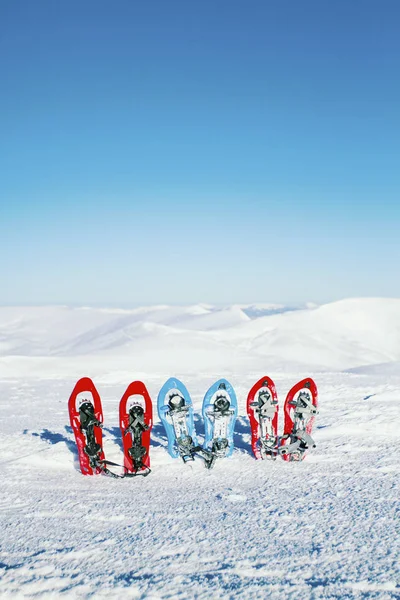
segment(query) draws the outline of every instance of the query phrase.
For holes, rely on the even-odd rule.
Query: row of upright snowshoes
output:
[[[278,436],[278,423],[279,407],[275,384],[269,377],[263,377],[250,390],[247,401],[247,411],[250,421],[252,440],[252,449],[256,459],[267,459],[274,460],[280,455],[285,461],[299,461],[303,460],[308,449],[316,446],[311,436],[315,418],[318,413],[318,391],[315,383],[311,378],[307,378],[294,385],[287,395],[284,405],[284,428],[282,436]]]
[[[149,456],[150,440],[150,433],[152,425],[152,401],[145,386],[141,381],[136,381],[130,384],[121,399],[119,406],[119,423],[123,442],[124,460],[124,465],[117,465],[105,459],[102,442],[103,414],[101,399],[99,394],[91,379],[85,377],[78,381],[69,399],[69,410],[71,426],[76,440],[81,471],[85,475],[90,475],[102,473],[117,478],[141,475],[145,476],[150,473],[150,460]],[[115,474],[109,470],[108,466],[122,466],[124,471],[123,475]]]
[[[217,458],[223,458],[231,455],[234,448],[233,437],[234,427],[238,411],[236,394],[228,381],[224,379],[219,380],[209,389],[204,398],[202,411],[205,427],[205,438],[202,446],[198,444],[194,424],[192,400],[187,389],[182,382],[172,377],[164,385],[159,392],[157,404],[159,416],[164,426],[168,440],[168,452],[174,458],[181,457],[184,462],[193,461],[197,455],[203,459],[206,467],[210,468],[214,465]]]
[[[109,470],[108,466],[120,466],[105,460],[102,443],[103,414],[100,396],[90,378],[82,378],[76,385],[69,400],[70,421],[76,439],[81,470],[84,475],[103,473],[116,478],[150,474],[150,435],[152,424],[152,402],[145,385],[138,380],[130,384],[121,399],[119,407],[119,419],[124,455],[124,475],[117,475]],[[157,403],[158,413],[166,431],[170,456],[188,462],[200,456],[207,468],[212,468],[217,460],[232,455],[234,448],[233,435],[238,412],[237,398],[233,388],[227,380],[221,379],[214,383],[204,396],[202,411],[205,429],[203,446],[198,443],[194,423],[193,405],[188,390],[180,380],[171,377],[159,391]],[[253,454],[258,459],[274,460],[280,455],[285,461],[302,461],[309,448],[316,447],[311,435],[318,405],[317,387],[311,378],[300,381],[289,392],[284,403],[284,428],[282,436],[278,436],[278,416],[279,406],[275,385],[269,377],[263,377],[250,390],[247,400],[247,411],[250,422]]]

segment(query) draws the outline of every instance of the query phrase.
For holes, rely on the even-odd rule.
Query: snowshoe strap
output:
[[[274,438],[270,441],[271,440],[260,439],[261,452],[262,452],[264,458],[275,460],[277,456],[278,450],[276,444],[276,438]]]
[[[206,449],[201,446],[197,446],[193,448],[193,454],[198,454],[202,459],[203,457],[204,463],[207,469],[211,469],[214,466],[217,456],[213,451],[210,451]]]
[[[185,400],[181,395],[177,393],[174,393],[170,395],[168,402],[168,408],[169,408],[168,412],[172,414],[182,412],[180,411],[188,412],[189,408],[190,407],[186,405]]]
[[[278,401],[273,399],[272,395],[267,391],[259,392],[258,399],[250,403],[250,406],[253,407],[255,413],[259,414],[262,417],[267,417],[272,419],[275,415]]]
[[[214,404],[209,405],[212,409],[207,410],[207,414],[216,418],[233,415],[235,411],[230,408],[231,403],[229,398],[224,395],[218,395],[214,401]]]
[[[195,448],[192,437],[190,436],[182,436],[176,440],[178,448],[179,454],[185,463],[194,460]]]
[[[254,407],[254,412],[262,417],[267,417],[271,419],[275,416],[276,410],[277,402],[273,403],[268,403],[267,405],[267,402],[261,404],[258,402],[253,402],[249,404],[251,405],[250,406]]]
[[[303,417],[304,415],[317,416],[318,412],[317,408],[313,405],[312,400],[309,393],[301,392],[296,400],[291,400],[290,405],[295,407],[294,414],[295,417]]]
[[[310,435],[304,431],[302,432],[298,432],[295,434],[285,436],[281,439],[286,439],[290,438],[291,443],[287,445],[281,445],[278,449],[278,454],[283,455],[298,453],[303,454],[307,449],[311,447],[315,448],[316,444]]]
[[[147,476],[151,471],[150,467],[145,467],[140,470],[138,469],[133,472],[128,471],[125,466],[109,461],[105,459],[100,459],[97,461],[97,465],[105,475],[118,479],[128,478],[132,477],[141,476]],[[108,469],[106,465],[109,465],[122,468],[126,471],[121,475],[114,473]]]

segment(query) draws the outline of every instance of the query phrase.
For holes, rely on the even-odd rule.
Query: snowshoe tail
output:
[[[203,402],[203,407],[202,412],[205,425],[205,431],[204,450],[210,452],[214,457],[219,458],[228,457],[232,455],[234,448],[233,436],[235,424],[238,412],[237,398],[233,388],[229,382],[224,379],[220,379],[211,386],[205,395]]]
[[[168,443],[168,452],[172,458],[176,458],[180,457],[186,462],[193,459],[196,452],[197,442],[194,425],[193,408],[192,401],[188,391],[184,384],[176,378],[169,378],[159,392],[157,403],[159,417],[163,424],[167,435]]]
[[[100,396],[93,382],[90,378],[84,377],[77,382],[71,394],[68,404],[70,420],[71,426],[73,430],[78,450],[79,461],[82,474],[87,475],[99,474],[102,470],[98,465],[99,461],[104,460],[104,454],[102,444],[102,432],[103,416],[101,400]]]
[[[253,453],[256,459],[276,459],[277,453],[278,409],[278,400],[275,385],[271,378],[265,376],[258,381],[251,389],[247,398],[247,412],[250,422],[252,443],[251,441]]]
[[[284,431],[278,451],[285,461],[299,461],[303,460],[309,448],[316,447],[311,435],[315,419],[315,417],[318,413],[318,393],[316,383],[310,378],[306,378],[295,385],[289,392],[286,398],[284,408]]]
[[[119,421],[123,443],[124,459],[124,466],[127,473],[140,473],[150,469],[150,434],[152,426],[152,402],[146,386],[140,381],[134,381],[129,385],[121,399],[119,407]]]

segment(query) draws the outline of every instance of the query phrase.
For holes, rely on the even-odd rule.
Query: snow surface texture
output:
[[[0,503],[0,598],[185,598],[208,599],[400,598],[400,513],[399,509],[400,443],[400,300],[362,299],[291,311],[275,306],[215,308],[204,305],[189,307],[154,307],[131,310],[52,308],[0,308],[0,457],[1,480]],[[235,451],[232,458],[218,461],[213,471],[205,470],[200,460],[187,465],[167,455],[165,434],[154,409],[151,455],[152,473],[146,478],[117,481],[103,476],[85,477],[79,473],[76,450],[68,419],[67,400],[78,377],[91,376],[101,394],[105,419],[105,454],[112,462],[123,460],[118,422],[118,403],[129,382],[142,378],[155,402],[160,387],[169,376],[180,377],[192,394],[199,438],[205,434],[200,414],[203,394],[217,378],[227,377],[238,395],[239,415],[235,431]],[[283,402],[290,387],[305,376],[313,376],[320,390],[320,410],[314,431],[317,448],[301,463],[255,461],[250,452],[250,429],[244,406],[249,389],[264,373],[275,380],[280,402],[280,432],[283,425]]]

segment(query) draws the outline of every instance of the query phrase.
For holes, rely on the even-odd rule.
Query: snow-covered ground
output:
[[[0,598],[245,598],[316,598],[400,598],[400,299],[353,299],[301,310],[266,305],[217,308],[205,305],[186,307],[150,307],[128,310],[56,307],[0,308]],[[240,403],[233,458],[219,461],[211,472],[205,469],[200,460],[186,466],[166,453],[166,438],[155,411],[151,453],[152,471],[149,477],[118,481],[104,477],[83,477],[78,470],[76,451],[68,419],[67,400],[78,377],[91,376],[101,394],[105,419],[105,454],[110,459],[120,463],[122,454],[117,412],[120,397],[131,380],[143,379],[154,401],[161,386],[170,375],[181,378],[193,396],[198,434],[202,435],[201,406],[204,393],[217,378],[226,377],[234,386]],[[300,464],[255,461],[250,452],[250,432],[244,404],[248,390],[264,374],[274,378],[282,407],[288,388],[305,376],[313,376],[320,390],[320,411],[314,431],[317,448]]]

